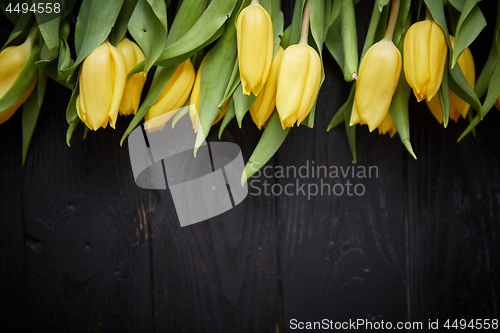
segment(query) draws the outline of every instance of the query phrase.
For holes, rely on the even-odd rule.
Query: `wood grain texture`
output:
[[[343,102],[340,94],[327,94],[343,82],[336,67],[325,64],[327,80],[318,101],[316,116],[317,126],[314,130],[302,128],[293,131],[278,154],[279,165],[300,167],[310,165],[311,174],[307,177],[299,177],[299,183],[314,192],[314,185],[324,188],[324,192],[308,199],[304,194],[278,197],[278,214],[280,230],[280,271],[283,293],[284,332],[288,332],[290,319],[302,321],[319,321],[324,318],[340,321],[359,318],[373,320],[402,321],[406,319],[405,224],[405,191],[404,162],[405,154],[398,139],[371,133],[364,127],[358,128],[358,164],[353,164],[344,130],[341,125],[328,134],[323,131],[334,112]],[[329,178],[312,177],[312,170],[318,166],[328,167]],[[374,171],[370,178],[357,177],[361,167],[377,167],[378,177]],[[336,168],[349,168],[348,176],[329,174]],[[292,177],[277,181],[283,186],[296,184],[296,179]],[[366,192],[362,196],[352,195],[358,183],[358,193]],[[353,184],[349,195],[347,182]],[[352,177],[351,168],[356,168],[356,175]],[[331,185],[332,190],[328,193],[326,185]]]
[[[454,142],[466,126],[464,119],[457,124],[452,123],[445,131],[437,130],[438,123],[428,114],[413,115],[412,119],[420,136],[415,138],[416,153],[419,160],[409,164],[408,179],[408,194],[410,242],[410,267],[412,318],[416,320],[468,318],[499,318],[498,300],[500,289],[500,276],[498,271],[500,256],[499,239],[500,204],[499,189],[500,169],[499,161],[500,119],[497,110],[492,110],[487,121],[477,126],[477,138],[468,137],[458,144]]]
[[[156,327],[156,332],[274,332],[279,318],[279,307],[275,204],[275,198],[250,195],[235,208],[210,220],[181,228],[177,218],[171,195],[168,191],[151,191],[151,213],[153,268]],[[255,145],[259,134],[254,124],[248,121],[242,130],[238,129],[235,120],[225,131],[222,137],[222,141],[239,143],[246,161]],[[212,133],[206,141],[216,141],[216,133]]]
[[[24,172],[21,166],[21,159],[22,141],[20,137],[21,118],[19,114],[15,114],[8,122],[0,125],[0,150],[1,154],[0,191],[0,297],[0,307],[4,310],[0,311],[0,325],[11,327],[12,332],[23,332],[27,322],[20,322],[16,320],[16,315],[26,312],[26,277],[25,254],[25,243],[23,217],[23,203],[22,199],[23,193],[23,182]]]
[[[25,169],[23,205],[26,237],[28,244],[26,251],[26,263],[28,296],[27,301],[31,312],[30,327],[33,331],[65,331],[128,332],[149,331],[153,328],[148,212],[148,193],[136,186],[131,171],[127,148],[118,144],[127,122],[119,118],[116,131],[107,130],[89,133],[87,140],[82,140],[82,128],[76,131],[70,148],[64,143],[64,131],[66,127],[63,110],[71,92],[51,83],[48,87],[47,96]]]
[[[334,112],[347,98],[348,88],[331,56],[324,52],[326,79],[318,100],[315,129],[294,128],[281,149],[268,164],[268,171],[252,178],[251,194],[236,208],[210,220],[181,229],[169,191],[149,191],[138,188],[133,181],[127,146],[119,147],[119,140],[131,118],[119,118],[116,130],[108,129],[92,132],[83,140],[81,126],[75,133],[70,149],[65,143],[65,110],[70,93],[51,81],[24,169],[21,165],[21,113],[0,126],[0,305],[9,310],[0,312],[1,324],[13,332],[290,332],[289,320],[313,321],[326,318],[338,321],[361,318],[376,321],[423,321],[439,319],[499,318],[500,268],[499,228],[500,214],[500,113],[494,108],[477,129],[477,138],[469,137],[457,145],[456,140],[467,124],[463,119],[442,129],[423,104],[410,99],[411,140],[419,160],[413,160],[398,139],[367,132],[366,126],[358,128],[358,166],[377,166],[378,177],[362,178],[350,175],[321,179],[317,176],[274,177],[278,167],[328,166],[354,167],[343,127],[324,132]],[[346,185],[346,180],[364,185],[364,196],[334,195],[257,195],[256,189],[278,189],[290,184],[295,186],[299,186]],[[246,162],[261,135],[247,114],[240,131],[234,121],[226,129],[221,140],[239,144]],[[484,45],[491,45],[495,2],[480,3],[489,25],[472,47],[478,73],[487,56]],[[373,1],[362,1],[356,6],[360,47],[369,21]],[[290,22],[293,2],[282,1],[286,21]],[[6,40],[11,27],[0,30],[0,40]],[[214,131],[207,141],[217,141]]]

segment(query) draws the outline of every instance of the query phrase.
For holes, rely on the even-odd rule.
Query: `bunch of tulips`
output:
[[[47,77],[74,91],[65,114],[69,125],[67,139],[68,144],[77,125],[82,122],[86,131],[115,126],[118,115],[134,115],[121,141],[143,120],[154,128],[159,118],[163,123],[173,117],[182,117],[188,112],[199,143],[205,139],[211,127],[220,122],[219,135],[234,117],[240,126],[247,111],[263,136],[247,164],[245,177],[249,177],[267,162],[278,149],[293,125],[313,127],[316,101],[324,78],[322,51],[324,46],[338,63],[347,82],[352,82],[351,94],[334,116],[327,130],[345,122],[355,162],[355,124],[366,124],[369,130],[392,136],[398,133],[409,152],[416,158],[409,139],[408,102],[411,90],[419,102],[424,100],[437,121],[446,127],[449,119],[469,118],[469,125],[462,137],[471,131],[495,104],[500,109],[500,82],[494,79],[500,72],[498,41],[494,40],[490,57],[477,82],[473,57],[468,47],[486,24],[478,5],[466,6],[460,1],[425,1],[420,5],[409,0],[375,1],[371,20],[361,57],[358,53],[355,14],[355,0],[296,0],[291,24],[285,29],[280,0],[185,0],[181,2],[171,25],[167,24],[167,8],[162,1],[82,0],[74,29],[76,59],[71,59],[72,47],[67,43],[71,28],[68,17],[77,8],[68,0],[61,14],[39,22],[40,15],[17,15],[15,30],[0,53],[0,123],[6,122],[23,103],[23,163],[42,103]],[[446,9],[460,17],[454,28],[455,37],[449,33],[444,13]],[[155,72],[149,91],[143,90],[148,74]],[[426,16],[412,24],[411,8],[415,9],[416,17]],[[497,21],[496,36],[500,25]]]

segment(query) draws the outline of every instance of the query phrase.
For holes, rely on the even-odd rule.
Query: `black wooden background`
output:
[[[500,112],[494,108],[477,128],[477,136],[455,142],[468,123],[463,119],[443,130],[423,104],[410,99],[411,140],[419,160],[414,160],[404,149],[399,139],[368,132],[366,126],[358,129],[358,165],[378,166],[379,178],[357,180],[367,188],[364,196],[278,196],[249,196],[236,208],[214,219],[180,228],[169,191],[142,190],[134,184],[127,147],[119,147],[119,140],[131,118],[119,118],[116,130],[108,129],[90,133],[84,141],[81,127],[74,136],[71,148],[65,144],[65,108],[71,93],[51,81],[25,166],[21,167],[21,112],[0,127],[0,278],[1,332],[291,332],[290,320],[313,321],[327,318],[336,321],[363,319],[394,322],[440,320],[463,318],[499,318],[500,272]],[[330,55],[324,52],[326,79],[319,96],[315,129],[295,128],[268,165],[300,167],[314,161],[315,165],[353,166],[343,126],[326,133],[326,125],[348,95],[348,86]],[[241,131],[234,122],[224,132],[222,141],[238,142],[247,161],[261,134],[247,115]],[[489,25],[472,47],[478,74],[488,54],[494,26],[496,1],[489,0],[481,5]],[[357,7],[359,40],[363,41],[374,1],[362,1]],[[1,43],[6,40],[13,26],[2,18]],[[282,2],[286,20],[290,23],[292,4]],[[301,184],[320,183],[319,178],[300,179]],[[283,185],[296,179],[279,179],[271,180]],[[326,179],[332,186],[344,179]],[[209,141],[217,139],[212,132]]]

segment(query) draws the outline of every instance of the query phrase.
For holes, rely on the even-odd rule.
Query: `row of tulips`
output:
[[[422,9],[414,3],[417,13],[426,12],[425,19],[411,25],[411,0],[376,0],[359,68],[354,5],[356,0],[296,0],[292,24],[285,30],[279,0],[218,0],[206,1],[184,0],[178,7],[175,18],[167,35],[166,7],[152,5],[144,0],[112,0],[106,5],[94,0],[83,0],[75,27],[75,47],[77,59],[73,61],[68,41],[70,7],[58,17],[31,28],[35,18],[18,20],[13,33],[0,53],[0,123],[9,119],[24,101],[23,121],[24,143],[23,160],[38,117],[47,76],[74,91],[65,114],[69,124],[67,144],[79,122],[84,122],[86,131],[115,126],[118,115],[135,115],[121,141],[143,120],[154,127],[156,117],[188,105],[194,131],[198,133],[197,144],[205,139],[211,126],[221,122],[219,136],[232,118],[236,117],[240,126],[246,111],[264,133],[246,167],[246,177],[250,176],[267,162],[283,142],[292,126],[302,124],[313,128],[316,99],[324,78],[321,55],[324,44],[339,65],[347,82],[353,82],[350,96],[331,121],[328,130],[344,122],[355,162],[355,124],[367,124],[370,131],[393,135],[397,132],[410,153],[415,157],[409,140],[408,103],[410,87],[418,101],[425,100],[434,117],[446,127],[448,119],[469,118],[470,124],[464,135],[473,130],[500,95],[500,83],[492,79],[500,61],[498,52],[494,53],[498,40],[493,41],[492,53],[475,89],[475,70],[472,55],[468,47],[486,23],[477,5],[467,6],[459,1],[425,1]],[[444,12],[446,3],[448,10],[459,14],[455,37],[448,33]],[[149,92],[142,92],[149,70],[157,67]],[[482,104],[479,99],[487,90],[488,96]],[[478,112],[474,118],[470,105]]]

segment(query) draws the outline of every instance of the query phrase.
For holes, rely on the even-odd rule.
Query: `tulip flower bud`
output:
[[[292,127],[296,122],[298,126],[307,117],[313,106],[319,91],[321,75],[321,61],[317,52],[311,47],[305,44],[296,44],[290,46],[284,51],[278,73],[276,99],[276,105],[283,128],[288,127]]]
[[[418,101],[425,99],[429,101],[436,95],[440,87],[442,81],[444,69],[447,58],[448,44],[443,30],[436,22],[429,20],[414,23],[407,31],[404,41],[404,71],[407,82],[411,86]]]
[[[139,105],[143,86],[146,80],[146,76],[143,71],[139,73],[135,74],[129,78],[125,85],[124,91],[120,105],[119,110],[120,115],[125,115],[136,114]],[[124,59],[127,73],[131,71],[136,65],[145,59],[145,57],[142,51],[137,44],[124,37],[116,47]]]
[[[397,131],[397,130],[393,121],[389,113],[388,112],[386,116],[380,125],[378,126],[378,130],[379,134],[384,134],[389,133],[391,138],[394,136]]]
[[[190,104],[190,108],[189,112],[195,134],[198,130],[199,116],[199,101],[200,97],[201,77],[201,71],[206,55],[199,67],[191,94]],[[226,112],[228,108],[231,98],[229,98],[222,107],[220,113],[214,121],[212,125],[214,125],[222,119]]]
[[[191,92],[195,78],[195,71],[191,61],[188,59],[179,65],[172,76],[166,84],[156,102],[145,115],[145,120],[147,121],[153,118],[171,111],[177,110],[183,106],[187,100]]]
[[[370,47],[363,58],[359,69],[352,112],[350,122],[350,126],[359,123],[368,125],[370,132],[379,126],[387,116],[390,105],[399,80],[401,68],[401,54],[392,41],[383,39]]]
[[[468,82],[473,90],[475,86],[475,70],[474,61],[470,49],[466,48],[462,53],[458,59],[458,64]],[[465,119],[470,106],[469,104],[464,101],[451,90],[449,90],[449,117],[455,122],[457,122],[460,115]],[[440,102],[438,96],[436,96],[429,101],[426,100],[426,103],[431,112],[441,125],[443,122],[443,116]],[[453,48],[455,39],[455,37],[450,36],[450,41]]]
[[[257,96],[267,80],[271,65],[273,53],[273,29],[271,19],[266,10],[256,2],[254,2],[241,11],[237,19],[236,27],[237,33],[237,42],[239,69],[242,86],[244,94],[248,95],[252,92]]]
[[[284,50],[280,45],[277,51],[272,62],[269,76],[267,81],[263,88],[262,92],[260,93],[255,101],[249,109],[252,119],[259,129],[264,125],[274,110],[276,106],[276,95],[278,71],[280,66]]]
[[[34,27],[30,32],[25,42],[21,45],[7,47],[0,52],[0,124],[8,120],[15,112],[26,100],[34,89],[37,79],[38,69],[34,62],[38,60],[39,50],[37,41],[38,30]]]
[[[107,41],[106,41],[88,55],[83,62],[79,75],[79,95],[76,101],[77,112],[81,120],[92,130],[96,130],[101,127],[106,128],[108,122],[113,129],[115,126],[117,116],[125,86],[127,74],[125,61],[119,51]]]

